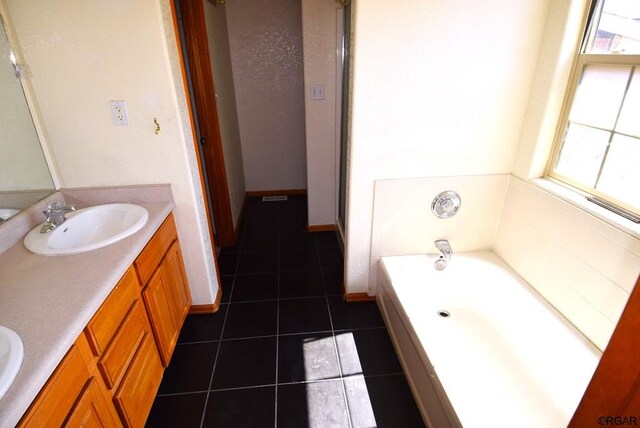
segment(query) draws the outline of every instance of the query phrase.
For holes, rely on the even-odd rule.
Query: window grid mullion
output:
[[[601,163],[598,172],[593,188],[594,190],[597,189],[598,184],[602,174],[604,167],[611,145],[613,139],[616,133],[616,130],[621,113],[623,107],[635,72],[635,66],[632,66],[629,75],[625,89],[616,117],[613,128],[610,132],[609,140]]]

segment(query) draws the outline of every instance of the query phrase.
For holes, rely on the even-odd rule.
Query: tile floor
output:
[[[166,371],[147,423],[151,427],[392,427],[423,427],[421,419],[375,303],[346,303],[341,299],[342,258],[334,233],[306,233],[306,197],[291,197],[285,202],[263,202],[257,198],[248,199],[237,246],[223,250],[219,258],[223,292],[221,308],[213,315],[192,315],[187,318],[170,365]]]

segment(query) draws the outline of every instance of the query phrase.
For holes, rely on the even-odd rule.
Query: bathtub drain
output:
[[[447,311],[445,310],[441,310],[437,312],[440,317],[448,318],[450,315],[451,314]]]

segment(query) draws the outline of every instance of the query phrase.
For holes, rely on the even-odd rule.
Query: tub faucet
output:
[[[452,248],[450,244],[447,240],[436,240],[434,243],[436,247],[440,252],[441,253],[440,258],[441,258],[448,262],[452,256],[453,252]]]
[[[72,211],[75,211],[75,207],[72,205],[65,205],[61,200],[57,200],[48,202],[46,210],[42,213],[46,215],[46,219],[39,233],[48,233],[55,229],[66,221],[65,214]]]

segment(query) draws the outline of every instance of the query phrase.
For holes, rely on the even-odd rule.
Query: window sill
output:
[[[586,212],[616,228],[636,238],[640,238],[640,225],[595,204],[586,200],[585,195],[573,189],[571,189],[547,178],[538,178],[529,180],[532,184],[545,191]]]

